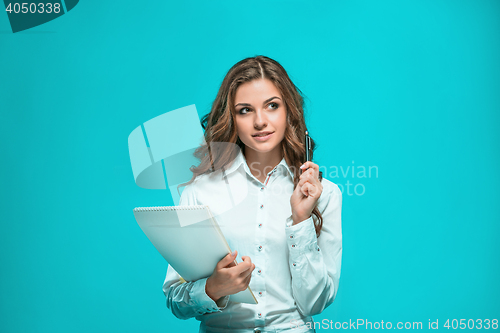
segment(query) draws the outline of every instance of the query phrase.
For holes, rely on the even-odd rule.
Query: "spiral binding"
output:
[[[163,211],[184,210],[188,210],[203,209],[207,206],[205,205],[194,205],[190,206],[164,206],[144,207],[137,207],[133,209],[133,212],[142,212],[159,211]]]

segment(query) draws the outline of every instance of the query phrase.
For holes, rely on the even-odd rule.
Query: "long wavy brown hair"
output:
[[[300,167],[305,161],[305,134],[306,128],[304,116],[304,102],[303,93],[294,85],[284,68],[276,60],[261,55],[241,60],[230,69],[224,78],[210,112],[201,119],[201,124],[204,130],[205,143],[195,150],[194,156],[200,160],[200,165],[189,168],[193,173],[192,179],[178,186],[184,186],[193,182],[198,175],[209,173],[223,169],[232,162],[238,153],[236,149],[230,149],[236,144],[244,154],[245,146],[241,141],[238,136],[236,127],[234,101],[237,89],[241,84],[258,79],[267,79],[273,82],[282,95],[287,112],[287,127],[285,131],[285,136],[281,143],[284,154],[284,158],[294,175],[294,190],[299,182]],[[312,211],[317,237],[319,237],[323,223],[323,218],[317,206]],[[311,160],[316,144],[311,137]],[[233,143],[227,145],[213,143]],[[213,147],[228,147],[226,148],[215,148]],[[320,180],[322,176],[320,171]]]

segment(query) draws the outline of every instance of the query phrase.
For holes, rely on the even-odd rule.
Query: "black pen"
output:
[[[311,143],[310,139],[311,140],[308,134],[308,132],[306,129],[305,134],[305,142],[306,158],[306,162],[309,161],[310,161],[310,155]]]
[[[305,142],[306,158],[306,162],[311,160],[311,140],[307,130],[305,132]],[[322,171],[319,171],[319,177],[318,177],[321,182],[322,179]],[[303,172],[307,170],[308,168],[305,170],[303,170]]]

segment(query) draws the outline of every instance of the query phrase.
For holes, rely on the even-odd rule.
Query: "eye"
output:
[[[277,109],[279,106],[279,104],[274,102],[270,103],[269,106],[273,109]]]
[[[239,110],[239,114],[245,114],[249,111],[245,112],[244,110],[250,110],[246,107],[243,108]]]

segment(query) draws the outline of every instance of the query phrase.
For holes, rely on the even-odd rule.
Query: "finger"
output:
[[[314,169],[312,168],[307,168],[305,167],[300,170],[302,171],[301,174],[302,175],[308,172],[314,172]]]
[[[303,171],[299,177],[299,179],[303,179],[303,178],[308,176],[309,175],[314,175],[314,169],[313,169],[309,168],[311,169],[305,170]]]
[[[245,262],[253,263],[251,261],[251,258],[248,256],[242,256],[242,260]]]
[[[250,257],[246,256],[244,256],[243,258],[242,256],[243,262],[239,264],[242,264],[249,267],[250,268],[252,267],[253,263],[251,261]]]
[[[237,265],[235,269],[236,269],[236,273],[240,275],[246,275],[250,269],[251,272],[253,266],[255,265],[250,262],[249,261],[250,257],[246,257],[247,259]]]
[[[310,183],[306,182],[308,183],[306,183],[301,187],[301,191],[304,196],[308,197],[309,195],[309,189]]]
[[[299,185],[301,185],[301,187],[304,183],[309,182],[312,184],[316,185],[319,183],[319,179],[314,175],[310,173],[308,173],[303,175],[302,175],[300,180],[299,181]],[[305,177],[302,177],[303,176]]]
[[[314,179],[306,178],[306,179],[299,181],[298,186],[304,187],[303,186],[306,184],[310,184],[310,186],[313,186],[317,188],[322,188],[321,181],[320,183],[319,179]]]
[[[310,168],[305,169],[307,168],[302,169],[305,171],[301,174],[303,174],[307,172],[312,174],[315,178],[319,178],[319,166],[318,168],[308,167]]]
[[[234,267],[234,261],[237,255],[237,250],[234,251],[234,252],[227,255],[222,259],[221,259],[217,265],[218,268],[220,269],[226,267],[232,263],[233,263],[232,267],[233,265]]]
[[[247,276],[243,281],[243,283],[245,287],[245,289],[247,288],[251,280],[252,275],[251,274]]]
[[[304,188],[307,193],[307,196],[311,198],[319,198],[319,197],[321,193],[319,190],[319,188],[313,184],[309,183],[303,184],[305,185],[301,188]]]
[[[301,185],[306,181],[308,181],[312,183],[312,184],[316,184],[320,182],[319,177],[319,173],[317,174],[316,175],[316,171],[312,169],[309,169],[299,176],[299,182],[302,181]]]
[[[309,169],[310,168],[315,171],[315,174],[318,175],[319,175],[319,166],[311,161],[307,161],[299,168],[301,168],[303,172]]]
[[[246,276],[252,272],[252,265],[248,265],[241,263],[235,267],[236,271],[236,275],[237,274],[242,277],[245,276]]]
[[[253,264],[251,264],[249,268],[249,269],[246,270],[241,273],[240,276],[243,277],[253,274],[252,273],[255,268],[255,265]]]

